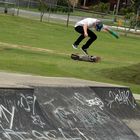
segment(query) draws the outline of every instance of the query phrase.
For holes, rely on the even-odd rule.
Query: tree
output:
[[[130,0],[133,2],[133,6],[135,14],[136,15],[134,19],[135,23],[134,21],[135,25],[135,30],[137,30],[137,27],[140,26],[140,17],[139,19],[140,13],[140,0]]]
[[[68,4],[69,0],[58,0],[57,3],[59,5],[64,6],[68,6]]]
[[[131,1],[133,5],[134,10],[135,8],[135,13],[137,13],[137,11],[140,5],[140,0],[131,0]]]
[[[43,16],[45,12],[45,8],[47,7],[45,0],[36,0],[39,1],[40,5],[40,9],[41,13],[40,21],[42,22]]]

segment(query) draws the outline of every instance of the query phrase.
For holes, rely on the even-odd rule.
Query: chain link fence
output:
[[[0,1],[0,13],[3,13],[13,15],[15,14],[15,3],[10,2],[6,1]]]
[[[62,24],[67,26],[72,25],[73,25],[78,21],[86,17],[92,17],[97,18],[102,20],[104,24],[111,26],[115,30],[119,31],[123,31],[125,34],[125,35],[129,32],[138,33],[139,35],[139,26],[136,28],[130,24],[131,21],[127,19],[123,16],[114,15],[113,12],[109,14],[107,13],[94,12],[92,9],[92,11],[84,9],[79,9],[74,7],[68,6],[61,6],[56,4],[56,1],[49,1],[47,4],[43,5],[41,3],[29,0],[16,0],[16,1],[12,3],[3,1],[0,1],[0,12],[14,15],[42,21],[47,22],[57,23]]]

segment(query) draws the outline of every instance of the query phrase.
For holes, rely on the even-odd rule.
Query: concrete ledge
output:
[[[124,86],[112,84],[103,83],[94,81],[85,80],[73,78],[65,77],[47,77],[31,75],[23,74],[12,73],[0,72],[0,85],[1,87],[6,86],[37,86],[35,85],[44,86],[71,86],[75,87],[80,86],[98,86],[107,87],[105,86],[112,87],[124,87]]]
[[[19,87],[27,88],[31,86],[58,86],[75,87],[83,87],[88,86],[111,87],[124,87],[126,86],[112,84],[104,83],[93,81],[79,79],[75,78],[63,77],[48,77],[38,76],[26,74],[12,73],[4,72],[0,72],[0,87]],[[134,96],[136,100],[140,100],[140,95],[136,94],[134,94]]]

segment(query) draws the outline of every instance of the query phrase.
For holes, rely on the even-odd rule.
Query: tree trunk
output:
[[[83,6],[85,7],[86,5],[86,0],[84,0]]]

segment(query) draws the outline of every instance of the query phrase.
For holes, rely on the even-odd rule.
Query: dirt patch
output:
[[[8,48],[16,48],[21,49],[34,51],[41,52],[46,52],[55,54],[66,55],[71,55],[69,54],[57,52],[56,51],[44,48],[36,48],[31,46],[21,45],[14,44],[8,43],[0,42],[0,46],[1,45]]]

